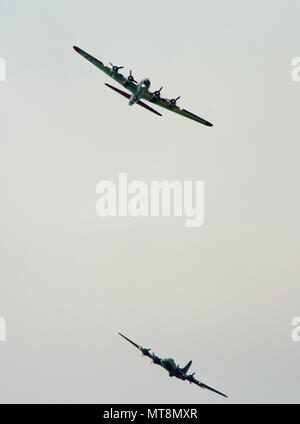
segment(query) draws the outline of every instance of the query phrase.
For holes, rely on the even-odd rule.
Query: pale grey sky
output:
[[[51,2],[2,0],[0,6],[0,56],[6,59],[8,81],[0,83],[1,143],[0,160],[1,222],[0,315],[7,321],[7,342],[0,344],[0,402],[158,402],[163,403],[300,402],[300,344],[291,341],[291,319],[300,315],[299,260],[299,182],[299,108],[300,84],[291,80],[291,59],[300,55],[299,38],[300,3],[295,0],[229,1],[93,1],[55,0]],[[205,219],[202,228],[186,229],[181,218],[123,218],[101,219],[96,215],[96,184],[103,179],[115,180],[123,170],[132,180],[205,180]],[[161,119],[138,107],[128,108],[125,100],[104,86],[110,79],[73,51],[74,44],[102,60],[132,69],[137,80],[149,76],[153,90],[163,85],[165,97],[181,96],[180,104],[214,123],[214,128],[208,128],[166,111]],[[228,400],[180,381],[169,378],[164,370],[154,366],[117,335],[119,331],[164,357],[172,356],[182,365],[192,358],[197,378],[229,395]]]

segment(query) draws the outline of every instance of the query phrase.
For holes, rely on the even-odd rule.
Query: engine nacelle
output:
[[[112,66],[111,73],[112,75],[118,73],[119,70],[125,68],[122,66],[117,66],[113,65],[110,61],[111,68]]]
[[[161,97],[160,94],[161,91],[163,87],[162,87],[158,90],[153,92],[152,98],[151,99],[152,101],[156,101]]]
[[[130,73],[129,75],[125,81],[124,86],[128,85],[129,81],[131,83],[137,83],[137,82],[134,78],[132,74],[132,72],[130,69]]]
[[[169,100],[169,102],[170,106],[175,107],[176,105],[177,100],[181,97],[180,96],[175,99],[173,99]]]

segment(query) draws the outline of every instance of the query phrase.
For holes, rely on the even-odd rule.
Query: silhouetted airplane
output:
[[[203,389],[207,389],[220,395],[225,397],[229,397],[228,396],[199,381],[194,378],[195,373],[190,374],[188,375],[187,373],[193,361],[189,361],[182,369],[178,366],[172,358],[162,359],[157,356],[149,351],[152,349],[140,346],[122,334],[120,332],[119,335],[121,336],[141,351],[143,356],[146,356],[152,359],[153,363],[159,365],[168,371],[170,377],[175,377],[182,380],[186,380],[197,385]]]

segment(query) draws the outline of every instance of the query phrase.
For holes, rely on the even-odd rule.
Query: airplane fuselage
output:
[[[137,86],[135,91],[130,98],[129,103],[130,107],[131,106],[138,102],[142,96],[145,91],[149,91],[148,90],[150,86],[150,80],[146,78],[147,79],[143,79]]]
[[[173,359],[169,358],[165,359],[162,359],[161,362],[161,366],[168,371],[170,376],[175,376],[176,365]]]
[[[188,370],[191,362],[184,368],[180,368],[178,364],[177,366],[175,362],[172,358],[168,358],[166,359],[162,359],[160,365],[169,372],[169,376],[171,377],[175,377],[179,379],[184,380],[188,379],[189,376],[187,375],[186,370]]]

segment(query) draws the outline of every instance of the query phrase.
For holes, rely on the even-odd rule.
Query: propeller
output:
[[[177,106],[176,105],[177,100],[181,97],[180,96],[175,99],[171,99],[170,102],[173,106]]]
[[[163,87],[161,87],[161,88],[153,93],[155,97],[159,98],[160,97],[160,93]]]
[[[128,77],[127,76],[128,81],[132,82],[137,83],[137,82],[134,78],[132,74],[132,72],[130,69],[130,73]]]
[[[187,376],[189,378],[187,378],[191,385],[193,378],[193,377],[195,374],[195,372]]]
[[[144,348],[140,346],[138,347],[141,352],[142,352],[142,356],[149,356],[149,350],[150,352],[151,348]]]
[[[123,66],[117,66],[113,65],[110,61],[110,65],[112,66],[112,71],[114,72],[118,72],[120,68],[121,69],[125,67]]]

